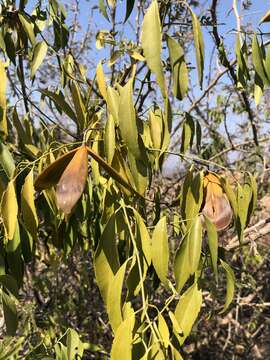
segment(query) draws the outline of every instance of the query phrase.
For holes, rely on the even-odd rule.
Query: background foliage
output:
[[[269,130],[268,87],[270,82],[269,15],[267,9],[255,16],[256,2],[233,0],[226,12],[221,2],[113,0],[59,2],[55,0],[43,1],[10,1],[1,1],[0,60],[0,184],[1,206],[0,251],[0,281],[2,305],[0,359],[143,359],[266,358],[269,351],[269,262],[268,258],[269,230]]]

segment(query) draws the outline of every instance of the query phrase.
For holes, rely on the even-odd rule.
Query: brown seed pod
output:
[[[63,210],[64,214],[69,214],[81,196],[84,190],[87,178],[88,172],[88,152],[86,146],[83,146],[78,149],[66,168],[62,174],[60,179],[56,187],[56,198],[58,207]]]
[[[222,230],[228,227],[231,222],[233,213],[227,196],[223,190],[219,177],[215,174],[209,173],[204,177],[204,181],[205,201],[202,211],[203,214],[209,218],[211,222],[215,225],[218,231]]]

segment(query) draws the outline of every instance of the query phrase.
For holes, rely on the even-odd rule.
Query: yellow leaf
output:
[[[99,90],[102,96],[107,103],[107,94],[105,78],[101,62],[99,62],[96,69],[96,78]]]
[[[34,200],[34,188],[33,173],[33,169],[31,169],[31,170],[27,176],[26,175],[25,181],[22,187],[21,196],[21,203],[22,217],[25,225],[27,229],[33,237],[36,237],[38,222]]]
[[[15,189],[14,182],[12,179],[8,184],[7,188],[3,195],[1,203],[1,213],[6,235],[9,240],[12,240],[15,232],[17,219],[18,210],[18,206],[17,201]]]

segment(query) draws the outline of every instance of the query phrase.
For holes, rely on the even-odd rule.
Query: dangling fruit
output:
[[[221,185],[220,179],[216,174],[208,173],[204,178],[204,186],[205,200],[203,208],[202,213],[209,218],[211,222],[215,225],[218,231],[222,230],[228,227],[231,222],[233,213],[228,199]]]

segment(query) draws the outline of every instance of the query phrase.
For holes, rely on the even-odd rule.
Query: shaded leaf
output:
[[[126,0],[126,13],[124,23],[127,21],[131,14],[134,7],[135,1],[136,0]]]
[[[225,312],[228,308],[232,301],[234,296],[235,282],[235,277],[232,269],[226,262],[221,259],[220,258],[221,265],[225,271],[226,273],[227,284],[226,287],[226,300],[223,308],[220,312],[220,314]]]
[[[0,131],[5,135],[9,134],[8,133],[7,125],[6,110],[7,105],[6,100],[7,81],[7,77],[5,67],[1,60],[0,62],[0,110]]]
[[[210,220],[205,216],[204,219],[207,232],[208,244],[210,252],[213,269],[215,276],[217,282],[218,279],[218,271],[217,267],[218,253],[218,236],[216,228]]]
[[[2,300],[4,316],[6,326],[7,334],[10,336],[14,336],[16,332],[18,324],[17,312],[15,303],[12,297],[3,291],[2,292]]]

